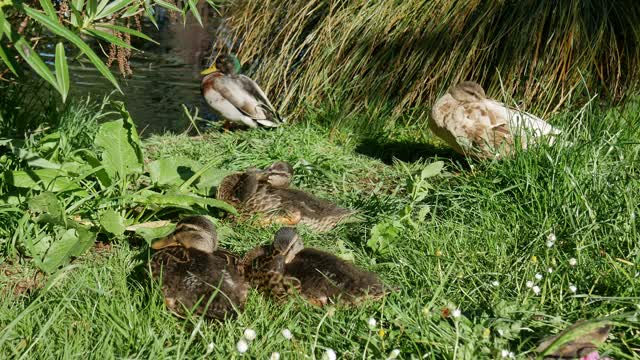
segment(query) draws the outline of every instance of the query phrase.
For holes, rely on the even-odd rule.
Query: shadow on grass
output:
[[[468,163],[464,156],[458,154],[451,149],[437,147],[430,144],[405,141],[388,141],[384,142],[371,138],[365,138],[356,148],[356,152],[380,160],[386,164],[392,164],[394,158],[406,162],[414,162],[422,159],[435,157],[448,159],[461,165],[465,168],[469,167]]]

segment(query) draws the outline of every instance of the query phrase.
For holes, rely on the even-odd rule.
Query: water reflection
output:
[[[199,73],[205,65],[210,54],[216,31],[221,24],[221,19],[202,1],[200,8],[204,28],[190,15],[184,25],[181,18],[173,20],[164,9],[159,9],[158,30],[150,23],[143,24],[143,32],[158,42],[158,45],[141,40],[135,41],[131,44],[141,51],[134,52],[130,61],[133,75],[125,80],[118,72],[117,62],[112,65],[112,71],[116,74],[124,94],[114,97],[124,100],[127,107],[143,136],[166,131],[181,132],[189,126],[181,105],[185,104],[189,109],[199,108],[200,117],[211,117],[210,111],[202,99],[199,90],[200,77]],[[72,80],[71,94],[83,96],[88,94],[97,95],[107,94],[113,91],[113,86],[97,72],[93,66],[87,63],[80,65],[76,64],[69,67]]]

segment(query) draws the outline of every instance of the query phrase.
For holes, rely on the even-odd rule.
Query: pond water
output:
[[[143,137],[167,131],[181,132],[188,128],[190,123],[183,110],[182,103],[192,112],[198,107],[200,117],[213,120],[215,117],[202,98],[200,92],[200,73],[206,65],[211,54],[212,45],[222,21],[212,9],[205,5],[200,7],[204,27],[190,16],[184,25],[180,17],[172,20],[168,14],[159,8],[158,28],[146,20],[142,31],[160,44],[155,44],[143,40],[135,41],[131,45],[142,51],[134,51],[130,60],[130,65],[134,75],[125,78],[119,73],[117,61],[110,67],[118,80],[124,94],[114,93],[113,98],[123,100]],[[79,64],[70,65],[70,75],[72,79],[71,94],[83,96],[103,96],[114,91],[113,85],[101,76],[91,64]]]

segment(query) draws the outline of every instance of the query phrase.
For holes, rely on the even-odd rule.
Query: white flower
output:
[[[255,331],[253,329],[249,328],[247,328],[246,330],[245,328],[243,335],[246,340],[251,341],[255,340],[256,336],[257,336]]]
[[[398,349],[393,349],[390,353],[388,359],[395,359],[399,356],[400,352],[400,350]]]
[[[213,352],[215,346],[213,342],[212,342],[208,344],[206,350],[206,354],[209,354]]]
[[[576,293],[577,292],[577,288],[574,284],[570,284],[569,286],[569,290],[573,293]]]
[[[283,337],[288,340],[291,340],[293,337],[293,335],[290,330],[285,328],[282,332]]]
[[[369,318],[367,322],[370,329],[375,329],[375,328],[377,324],[377,323],[376,319],[372,318]]]
[[[537,296],[539,294],[541,290],[540,287],[536,285],[535,287],[534,285],[532,289],[533,291]]]
[[[549,267],[547,270],[548,273],[553,273],[553,268]]]
[[[337,356],[334,350],[329,348],[327,348],[324,353],[322,357],[322,360],[336,360]]]
[[[280,358],[280,354],[277,352],[273,352],[270,357],[270,360],[279,360]]]
[[[577,260],[575,258],[571,258],[570,260],[569,258],[569,265],[572,266],[576,266],[577,264]]]
[[[501,357],[503,358],[507,358],[509,354],[509,351],[507,350],[501,350]]]
[[[500,283],[496,280],[494,280],[491,284],[493,285],[491,286],[498,287]]]
[[[530,280],[526,282],[526,285],[528,288],[532,288],[534,286],[534,282]]]
[[[242,354],[243,353],[245,353],[248,349],[249,346],[247,342],[244,338],[242,338],[237,342],[236,347],[238,352]]]
[[[501,329],[499,329],[497,330],[499,335],[502,336],[504,336],[504,331]]]
[[[546,244],[549,248],[553,247],[556,241],[556,236],[554,233],[550,233],[547,237],[547,241]]]
[[[459,309],[454,309],[452,312],[453,319],[454,318],[459,318],[461,315],[461,310]]]
[[[537,280],[541,280],[543,277],[543,275],[539,273],[537,273],[536,272],[535,277]]]

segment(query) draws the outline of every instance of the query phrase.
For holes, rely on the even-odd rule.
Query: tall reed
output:
[[[391,106],[395,115],[400,115],[412,109],[423,115],[437,96],[454,83],[468,79],[478,81],[494,95],[501,91],[523,101],[523,105],[534,108],[541,113],[549,113],[568,100],[577,86],[583,86],[609,100],[617,101],[636,88],[640,75],[640,3],[634,0],[569,0],[565,1],[515,0],[488,1],[418,0],[239,0],[228,8],[229,24],[238,38],[238,52],[242,60],[259,64],[254,75],[280,106],[295,115],[300,115],[306,104],[321,107],[339,98],[344,112],[358,111],[382,104]]]

